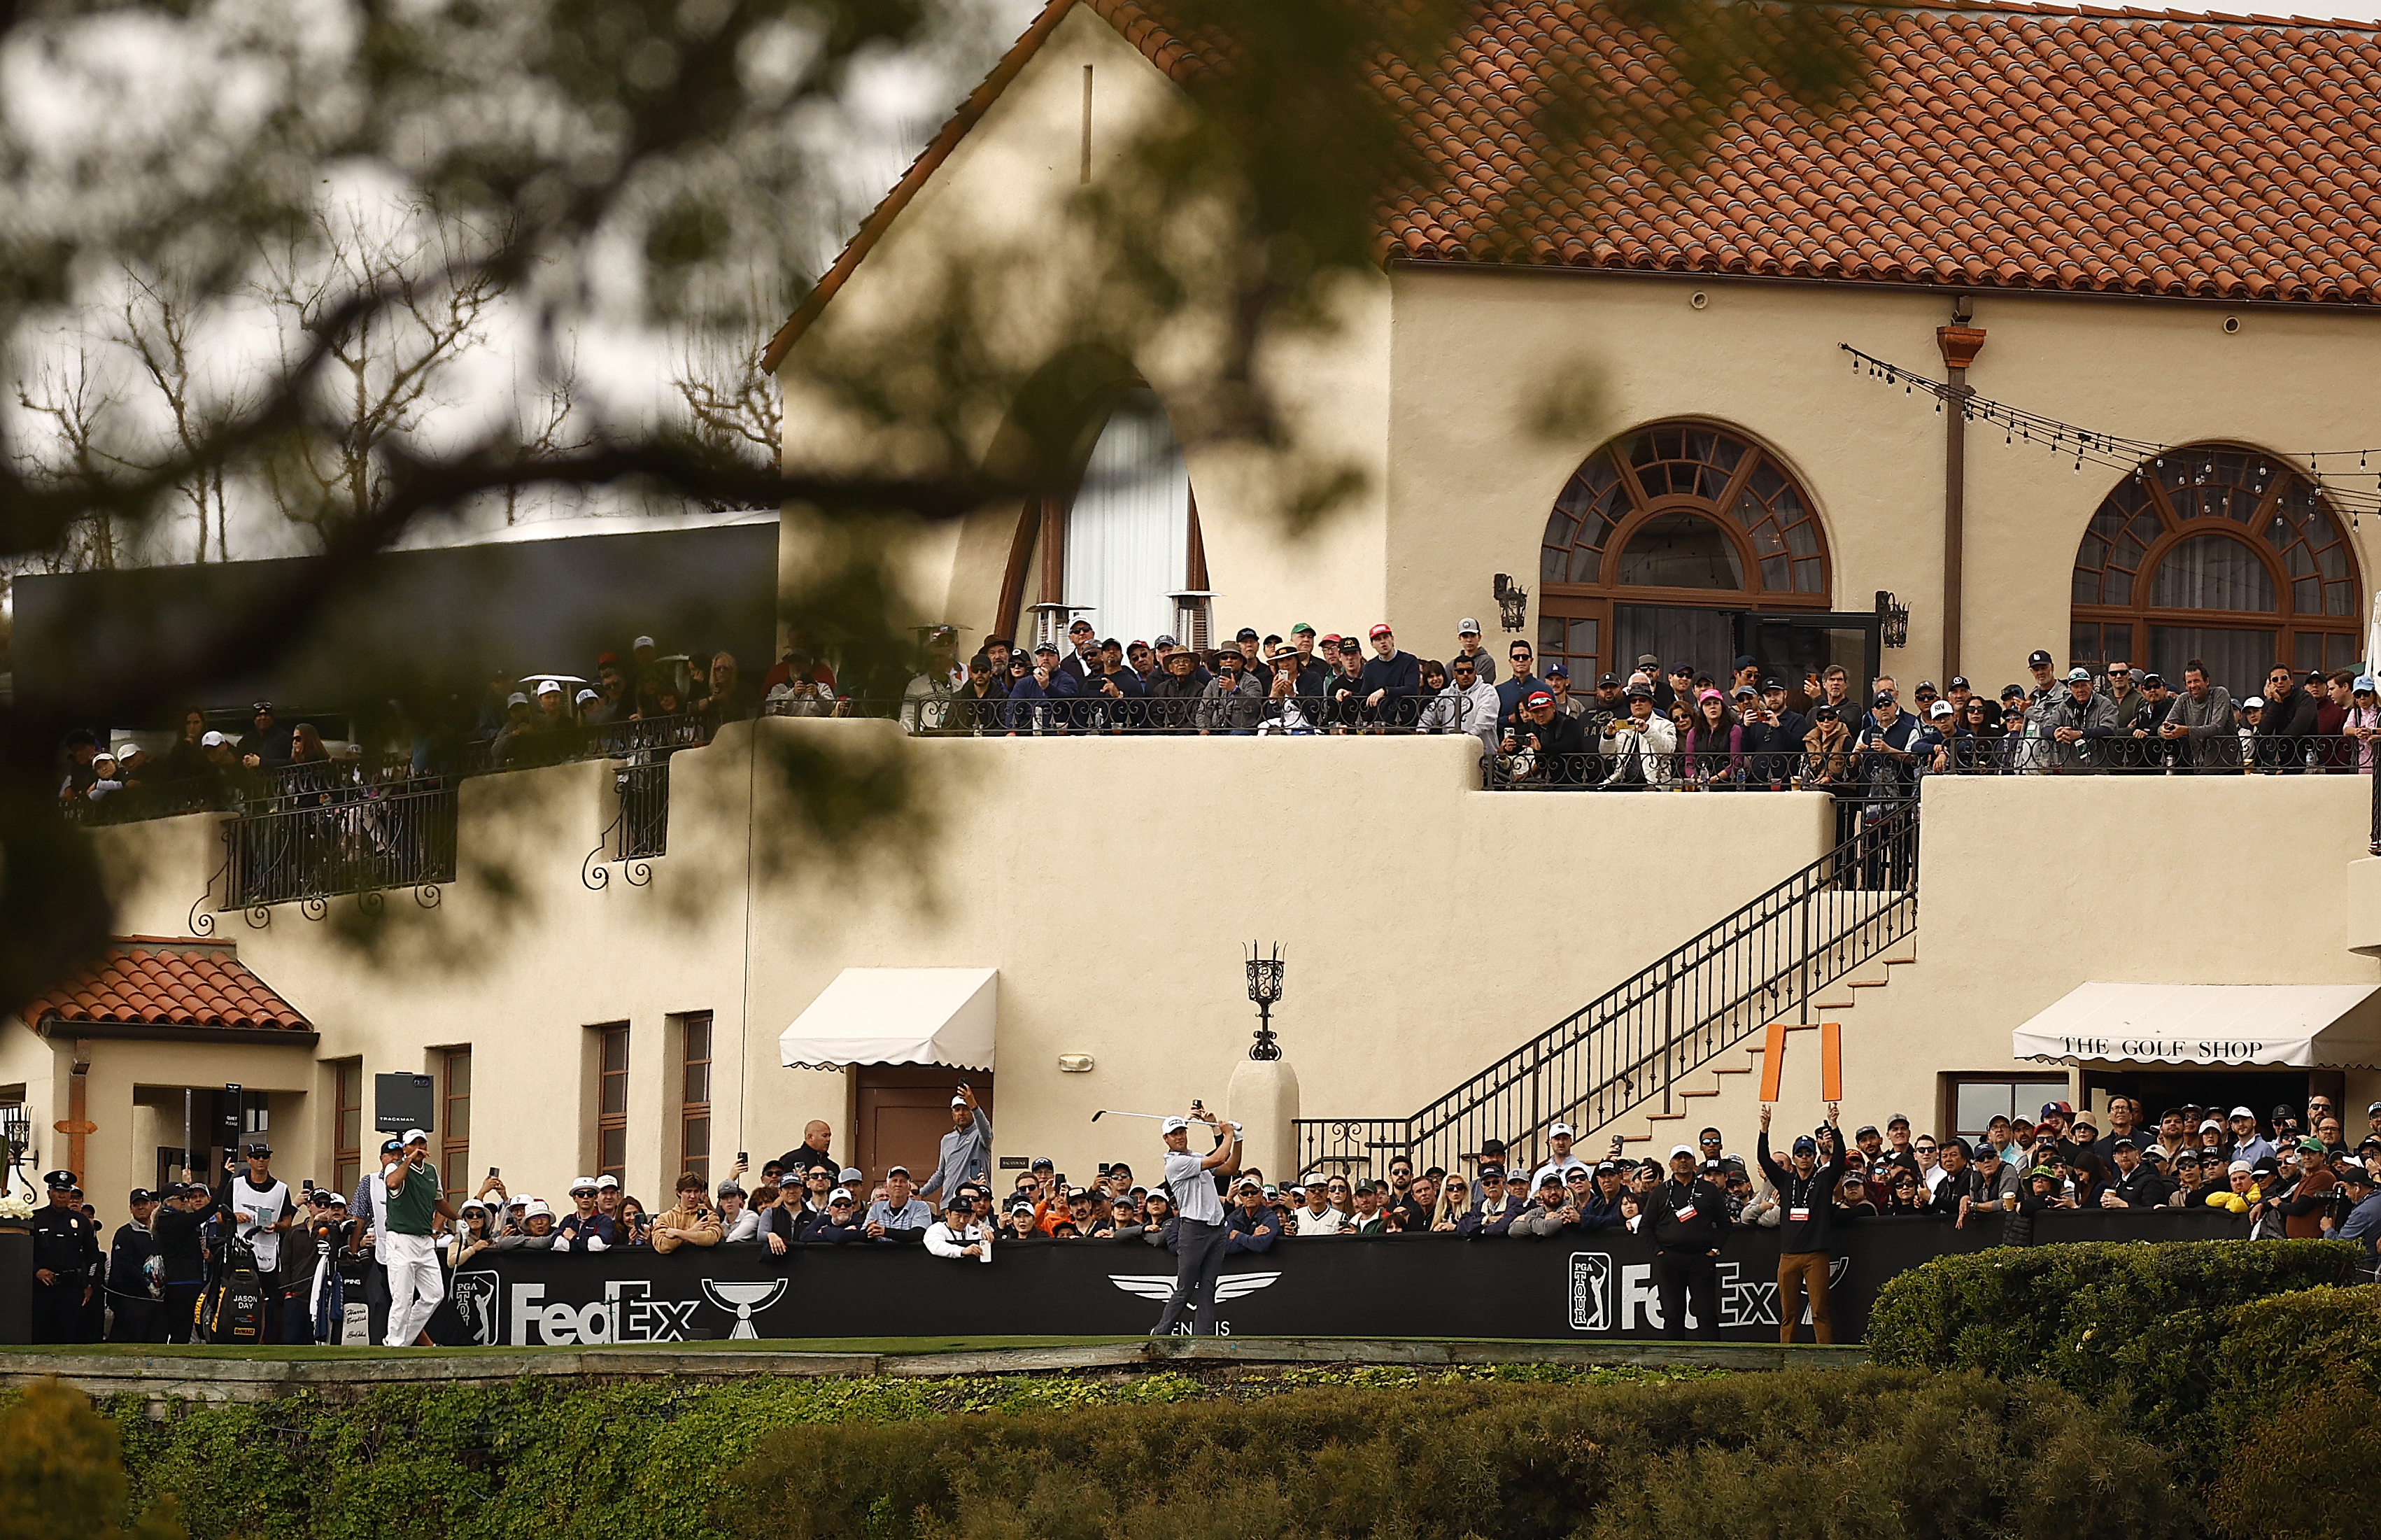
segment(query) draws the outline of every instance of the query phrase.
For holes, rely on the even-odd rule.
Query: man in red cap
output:
[[[1369,636],[1375,656],[1363,665],[1360,682],[1367,710],[1382,724],[1394,727],[1410,727],[1417,714],[1415,703],[1422,690],[1419,659],[1398,649],[1392,629],[1386,622],[1371,627]]]

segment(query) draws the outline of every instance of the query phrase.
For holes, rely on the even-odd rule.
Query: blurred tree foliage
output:
[[[1446,184],[1458,171],[1411,133],[1401,100],[1430,90],[1466,35],[1494,27],[1508,0],[1056,0],[1160,19],[1211,60],[1123,151],[1124,170],[1081,190],[1068,218],[1068,332],[1019,350],[993,324],[1020,267],[1016,251],[949,251],[932,302],[848,352],[806,356],[800,411],[848,413],[899,449],[850,469],[779,471],[752,451],[773,411],[733,383],[678,414],[606,408],[577,392],[584,421],[568,434],[508,398],[426,429],[404,411],[406,382],[374,373],[478,324],[499,293],[543,365],[514,393],[568,393],[579,339],[592,334],[659,336],[742,360],[806,291],[790,261],[827,170],[805,128],[869,60],[927,42],[942,8],[916,0],[27,0],[0,6],[0,56],[12,93],[0,123],[0,312],[17,378],[71,318],[124,312],[127,295],[169,296],[175,334],[141,359],[150,378],[178,381],[171,419],[129,453],[43,452],[60,424],[28,400],[0,457],[0,569],[33,568],[79,540],[134,541],[162,520],[213,518],[255,495],[307,531],[324,560],[303,577],[160,635],[137,610],[79,617],[112,644],[63,699],[19,700],[0,721],[0,1008],[16,1003],[104,943],[111,918],[88,850],[56,826],[55,754],[66,727],[164,721],[184,702],[314,636],[383,552],[421,523],[541,492],[709,507],[796,506],[824,524],[876,531],[950,519],[1032,483],[1081,434],[1059,359],[1096,348],[1129,360],[1158,337],[1199,336],[1196,378],[1168,406],[1184,438],[1296,452],[1297,422],[1265,389],[1262,348],[1286,334],[1328,329],[1341,281],[1380,266],[1383,199]],[[1530,181],[1568,177],[1616,136],[1687,166],[1710,127],[1748,96],[1775,92],[1823,108],[1862,79],[1844,12],[1793,1],[1618,0],[1670,67],[1621,79],[1594,54],[1545,62],[1520,183],[1497,194],[1516,220],[1532,205]],[[811,585],[833,624],[785,618],[867,673],[907,662],[909,616],[890,613],[895,541],[866,536],[829,585]],[[1279,481],[1284,518],[1315,519],[1360,483],[1355,468],[1295,454]],[[263,367],[211,387],[188,364],[267,312]],[[409,701],[442,687],[378,650],[354,659],[358,699]],[[359,195],[404,215],[375,247],[341,213]],[[1023,453],[989,453],[986,422],[1025,424]],[[125,329],[165,338],[158,316],[134,312]],[[836,774],[813,755],[788,776]],[[71,379],[38,400],[74,402]]]
[[[35,1383],[0,1415],[0,1485],[9,1496],[0,1506],[0,1540],[181,1540],[187,1533],[169,1497],[128,1518],[128,1485],[116,1424],[94,1411],[86,1396],[56,1380]]]

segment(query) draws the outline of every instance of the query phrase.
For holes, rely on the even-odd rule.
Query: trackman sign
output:
[[[1666,1329],[1651,1263],[1617,1264],[1610,1253],[1577,1252],[1570,1253],[1568,1279],[1568,1314],[1570,1328],[1578,1332],[1605,1334]],[[1774,1277],[1747,1277],[1736,1262],[1717,1262],[1720,1327],[1777,1326],[1777,1285]],[[1830,1287],[1839,1286],[1849,1267],[1849,1258],[1837,1257],[1830,1264]],[[1688,1327],[1701,1328],[1690,1307]],[[1807,1304],[1799,1320],[1807,1325],[1812,1318]]]
[[[601,1298],[580,1303],[550,1300],[546,1283],[506,1278],[492,1271],[467,1271],[455,1275],[449,1294],[470,1341],[479,1345],[554,1346],[672,1342],[722,1338],[758,1339],[755,1319],[780,1302],[788,1291],[787,1279],[742,1280],[700,1279],[698,1295],[675,1297],[659,1291],[650,1278],[604,1278]]]

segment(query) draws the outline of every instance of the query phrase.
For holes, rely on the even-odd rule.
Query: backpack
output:
[[[261,1341],[269,1298],[251,1247],[235,1238],[227,1240],[222,1273],[201,1309],[201,1323],[210,1343],[252,1345]]]

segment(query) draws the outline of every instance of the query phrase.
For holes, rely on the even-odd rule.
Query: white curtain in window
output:
[[[1068,515],[1064,571],[1066,603],[1089,607],[1088,617],[1103,638],[1151,641],[1173,627],[1170,593],[1184,589],[1190,491],[1186,466],[1162,408],[1152,391],[1129,392],[1114,410],[1093,449],[1081,488]]]

